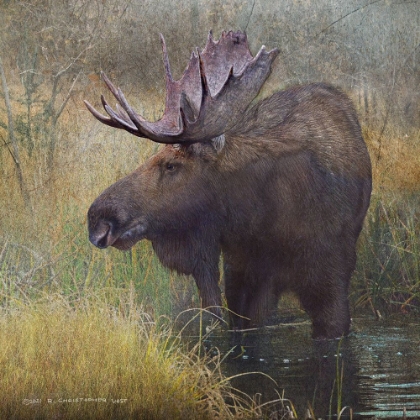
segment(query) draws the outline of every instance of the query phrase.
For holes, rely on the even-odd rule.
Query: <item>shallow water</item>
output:
[[[420,319],[411,317],[394,317],[384,321],[377,321],[373,316],[355,317],[351,335],[343,340],[318,342],[310,338],[311,330],[310,324],[296,319],[285,326],[264,329],[241,334],[214,331],[206,343],[206,347],[217,347],[223,355],[230,353],[223,363],[224,373],[229,376],[256,371],[268,374],[276,381],[277,385],[263,375],[255,374],[243,376],[232,380],[233,385],[251,395],[261,392],[263,401],[276,399],[284,391],[284,397],[291,400],[300,418],[303,418],[308,406],[312,407],[317,417],[330,418],[337,413],[337,393],[341,394],[341,407],[352,407],[354,419],[401,419],[405,408],[407,418],[420,418]],[[346,409],[341,418],[350,418],[350,411]]]

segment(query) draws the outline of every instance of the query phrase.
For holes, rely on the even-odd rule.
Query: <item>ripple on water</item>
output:
[[[277,389],[273,382],[255,375],[237,378],[232,384],[250,394],[261,393],[268,400],[277,398],[276,389],[290,399],[299,412],[303,413],[310,403],[318,417],[327,418],[336,406],[337,380],[341,383],[341,407],[348,406],[353,408],[354,418],[373,419],[401,419],[404,408],[407,418],[420,418],[420,321],[404,317],[378,322],[372,317],[354,318],[354,332],[347,338],[341,341],[318,342],[310,339],[310,327],[304,324],[291,328],[283,327],[252,332],[240,336],[223,333],[210,337],[210,345],[218,347],[225,354],[235,346],[241,349],[240,357],[233,351],[231,358],[226,359],[224,366],[225,374],[230,375],[250,371],[260,371],[269,375],[277,382]],[[340,375],[336,374],[339,366]]]

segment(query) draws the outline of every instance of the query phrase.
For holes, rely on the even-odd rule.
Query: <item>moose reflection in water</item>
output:
[[[126,251],[141,239],[149,239],[162,264],[183,274],[191,274],[197,283],[202,304],[220,317],[221,301],[219,259],[223,254],[225,294],[233,327],[242,328],[262,324],[268,312],[276,308],[280,295],[287,290],[293,291],[311,318],[314,338],[333,338],[348,334],[350,326],[348,288],[356,260],[356,244],[370,200],[371,188],[371,164],[354,108],[347,96],[339,90],[324,84],[313,84],[282,90],[255,104],[251,104],[269,75],[278,50],[267,51],[263,46],[254,58],[249,50],[246,34],[239,32],[224,32],[217,42],[210,33],[205,49],[193,52],[182,79],[173,81],[165,43],[162,38],[167,93],[164,115],[158,122],[148,122],[134,111],[120,91],[104,76],[105,83],[119,103],[114,111],[102,96],[102,103],[109,117],[102,115],[86,102],[88,109],[100,122],[167,145],[135,171],[108,188],[93,202],[88,213],[89,239],[99,248],[113,246]]]

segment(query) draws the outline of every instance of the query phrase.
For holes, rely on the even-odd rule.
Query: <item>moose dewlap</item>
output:
[[[135,171],[108,188],[91,205],[88,214],[89,240],[100,249],[112,246],[125,251],[142,239],[150,240],[162,264],[181,273],[192,275],[195,279],[203,306],[220,315],[221,303],[219,260],[223,254],[225,295],[231,314],[232,327],[244,328],[261,323],[269,311],[276,307],[280,294],[287,290],[294,292],[313,321],[313,336],[317,338],[334,338],[348,333],[350,326],[348,295],[349,282],[356,263],[356,244],[370,200],[371,188],[371,164],[354,108],[345,93],[325,84],[311,84],[280,91],[254,105],[250,106],[269,74],[278,50],[267,51],[263,46],[254,58],[249,50],[246,35],[240,32],[224,32],[218,41],[213,40],[211,33],[204,49],[194,51],[182,78],[176,82],[172,79],[165,43],[162,36],[163,55],[166,77],[166,103],[163,117],[157,122],[146,121],[131,108],[121,91],[104,75],[105,82],[119,104],[114,111],[102,96],[102,103],[108,116],[104,116],[86,102],[91,113],[103,123],[166,145]]]

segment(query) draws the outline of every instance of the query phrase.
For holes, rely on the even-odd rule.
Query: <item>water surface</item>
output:
[[[224,373],[229,376],[244,372],[260,371],[269,375],[276,381],[277,385],[262,375],[254,374],[240,377],[232,380],[233,385],[251,395],[262,393],[262,400],[277,399],[279,392],[291,400],[301,418],[310,405],[318,417],[328,418],[337,413],[338,402],[343,406],[352,407],[354,419],[401,419],[405,408],[407,418],[420,418],[420,323],[416,317],[391,317],[386,320],[377,321],[373,316],[355,317],[351,335],[343,340],[317,341],[311,339],[311,328],[309,323],[296,317],[291,323],[288,319],[283,326],[263,329],[242,334],[223,332],[213,332],[206,344],[208,347],[215,346],[225,355],[230,352],[223,365]],[[345,410],[346,415],[341,418],[349,418],[349,410]]]

